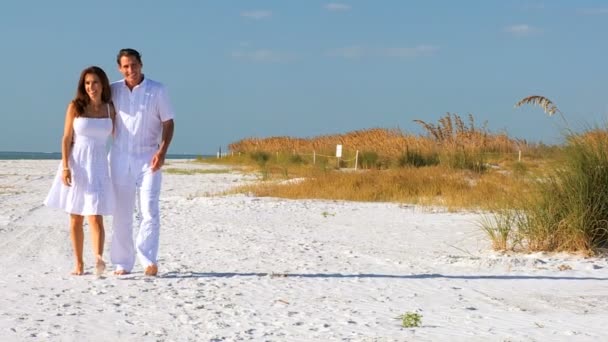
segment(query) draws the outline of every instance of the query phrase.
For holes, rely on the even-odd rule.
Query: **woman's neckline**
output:
[[[83,115],[79,116],[76,118],[92,119],[111,119],[108,117],[94,117],[82,116]]]
[[[92,110],[86,111],[87,108],[92,109],[92,104],[87,105],[83,114],[82,114],[78,117],[82,117],[94,119],[103,119],[110,118],[110,110],[109,103],[105,102],[101,104],[97,110],[93,111]],[[102,116],[85,116],[84,114],[88,113],[86,112],[92,113],[99,114],[104,111],[106,115]]]

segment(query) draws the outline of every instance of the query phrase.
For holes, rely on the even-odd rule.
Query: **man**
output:
[[[162,175],[161,169],[174,132],[174,115],[165,86],[143,76],[141,55],[135,49],[121,49],[117,56],[118,70],[125,78],[111,84],[112,96],[116,111],[115,135],[110,156],[110,170],[116,197],[116,207],[113,219],[113,234],[111,248],[111,259],[116,268],[114,274],[121,275],[129,274],[132,270],[137,256],[144,269],[144,273],[149,276],[156,276],[158,269],[157,256],[158,252],[160,224],[159,203]],[[134,244],[133,238],[133,214],[135,209],[139,231]]]

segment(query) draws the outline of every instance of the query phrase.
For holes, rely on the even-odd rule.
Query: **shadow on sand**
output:
[[[560,276],[539,276],[517,275],[447,275],[434,273],[430,274],[417,274],[405,275],[383,274],[353,274],[331,273],[274,273],[220,272],[168,272],[159,275],[159,278],[219,278],[242,277],[265,277],[288,278],[374,278],[397,279],[435,279],[439,278],[448,279],[481,280],[570,280],[579,281],[583,280],[600,281],[608,281],[607,277],[582,277]]]

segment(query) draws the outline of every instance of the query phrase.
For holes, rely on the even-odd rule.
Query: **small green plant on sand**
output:
[[[402,322],[402,327],[407,328],[419,327],[422,321],[422,315],[418,313],[414,312],[406,312],[398,317]]]

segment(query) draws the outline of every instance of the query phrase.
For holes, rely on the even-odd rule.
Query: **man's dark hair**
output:
[[[120,50],[117,56],[117,64],[120,65],[120,61],[121,57],[126,56],[131,57],[135,57],[140,64],[142,63],[141,59],[141,55],[137,50],[129,48],[125,48]]]

